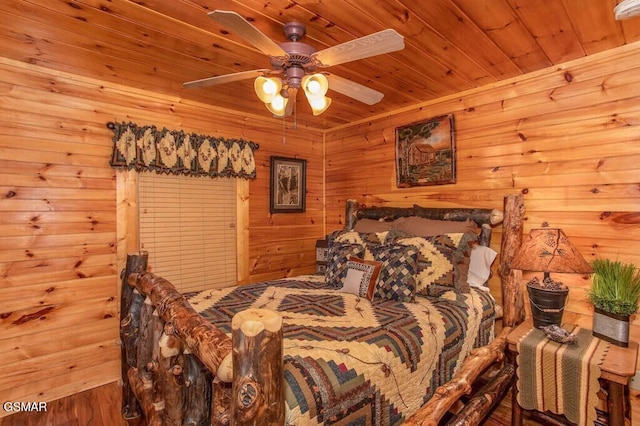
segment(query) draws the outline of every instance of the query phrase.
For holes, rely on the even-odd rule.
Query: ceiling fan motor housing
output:
[[[314,47],[308,44],[296,41],[304,35],[304,25],[294,22],[285,25],[285,33],[290,41],[281,43],[280,46],[288,55],[280,57],[271,57],[271,64],[273,68],[283,70],[290,87],[299,88],[302,79],[307,72],[313,72],[318,64],[312,56],[316,51]],[[291,35],[291,31],[295,31],[296,36]]]
[[[306,28],[304,24],[297,22],[291,22],[284,24],[283,29],[284,34],[287,39],[293,42],[299,41],[306,33]]]

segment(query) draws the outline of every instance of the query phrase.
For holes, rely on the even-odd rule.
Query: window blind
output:
[[[212,288],[227,287],[237,284],[236,261],[236,179],[164,175],[142,172],[139,176],[138,202],[139,230],[140,248],[149,252],[149,271],[169,280],[180,292],[199,291]]]

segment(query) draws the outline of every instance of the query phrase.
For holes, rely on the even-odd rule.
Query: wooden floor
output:
[[[80,393],[71,397],[52,402],[47,405],[47,412],[14,414],[0,419],[0,426],[134,426],[133,424],[129,425],[121,418],[121,389],[115,382],[98,388]],[[489,426],[502,426],[511,424],[511,397],[508,393],[501,403],[485,421],[482,425]],[[640,425],[640,391],[631,391],[632,418]],[[541,425],[537,421],[525,418],[524,425],[529,426]]]

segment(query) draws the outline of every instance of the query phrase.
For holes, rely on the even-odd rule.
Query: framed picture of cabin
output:
[[[397,187],[406,187],[451,184],[456,182],[455,140],[454,117],[452,113],[396,128],[396,159]]]
[[[271,156],[270,199],[270,213],[288,213],[305,212],[306,206],[306,160],[291,158]]]

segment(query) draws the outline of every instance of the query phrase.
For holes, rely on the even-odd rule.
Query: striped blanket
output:
[[[577,334],[577,342],[572,345],[557,343],[547,338],[541,330],[535,328],[521,339],[518,345],[517,370],[518,382],[518,403],[525,410],[547,411],[557,414],[564,414],[567,419],[578,426],[595,424],[598,399],[600,368],[609,345],[605,342],[592,336],[591,330],[564,324],[565,330]]]
[[[489,344],[494,332],[494,301],[488,292],[474,289],[471,293],[459,293],[449,289],[437,297],[418,297],[416,303],[405,303],[389,300],[376,299],[372,302],[354,295],[327,288],[322,276],[307,276],[231,288],[209,290],[190,296],[189,301],[198,312],[226,333],[231,334],[230,321],[235,313],[248,308],[264,308],[278,311],[283,318],[286,419],[288,425],[335,424],[398,425],[414,413],[430,398],[437,387],[449,381],[473,347]]]

